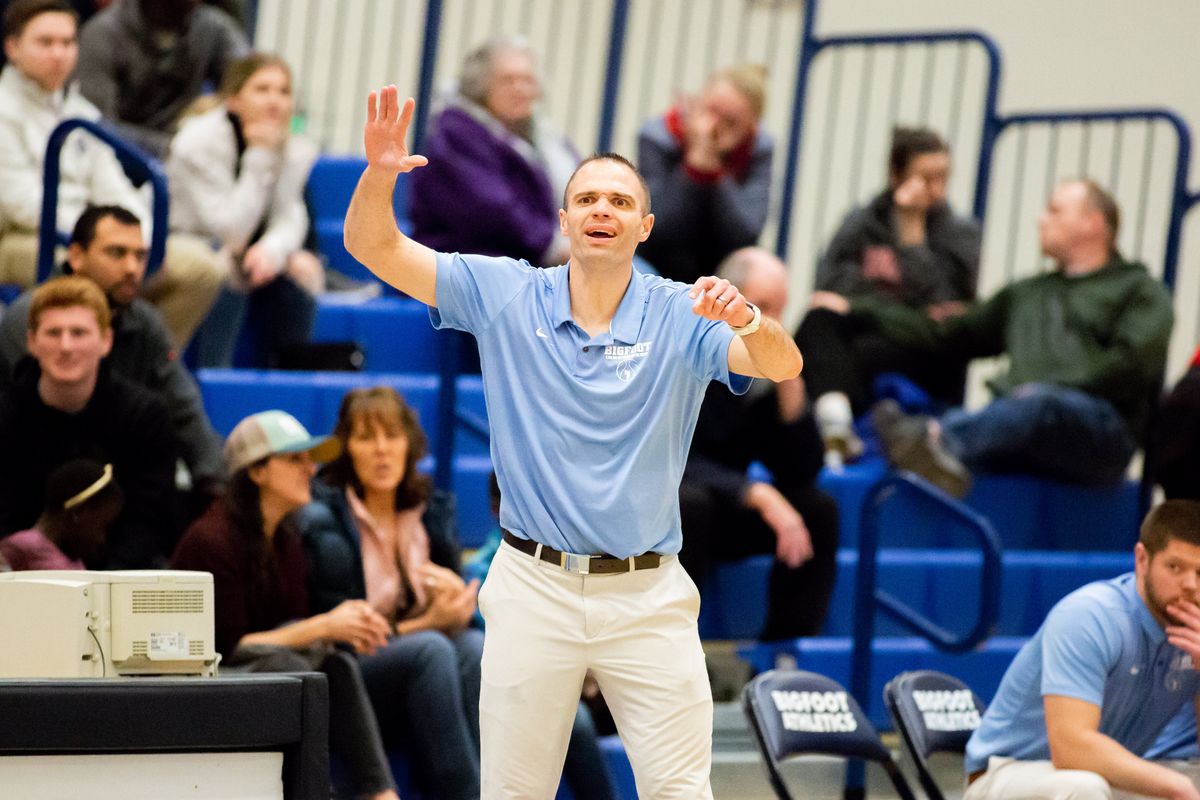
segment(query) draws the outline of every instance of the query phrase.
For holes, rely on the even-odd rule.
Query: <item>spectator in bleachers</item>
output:
[[[965,767],[969,781],[964,800],[999,798],[1112,798],[1116,789],[1141,796],[1196,800],[1200,793],[1187,776],[1141,758],[1183,705],[1194,703],[1200,686],[1200,608],[1197,595],[1200,584],[1200,502],[1173,499],[1152,510],[1143,523],[1135,552],[1135,572],[1083,586],[1056,604],[1035,636],[1024,645],[1007,671],[980,725],[967,744]]]
[[[218,8],[193,0],[117,0],[96,15],[81,29],[78,75],[80,92],[114,122],[121,134],[158,158],[165,159],[176,125],[194,99],[219,85],[229,63],[250,53],[248,40],[233,18]]]
[[[971,471],[1020,472],[1082,485],[1104,486],[1119,481],[1145,432],[1151,397],[1162,377],[1173,318],[1171,299],[1166,287],[1147,273],[1145,266],[1125,260],[1116,247],[1120,210],[1110,194],[1090,179],[1065,180],[1053,191],[1039,224],[1042,252],[1057,264],[1054,270],[1015,282],[962,315],[939,321],[922,312],[879,297],[846,298],[829,292],[814,294],[814,304],[853,317],[857,324],[889,331],[889,337],[914,351],[961,359],[1008,354],[1008,371],[989,382],[996,399],[976,412],[955,408],[935,420],[902,414],[894,400],[880,402],[873,415],[888,460],[896,467],[914,471],[957,496],[967,493]]]
[[[659,118],[650,120],[640,129],[638,141],[638,165],[654,197],[655,235],[642,244],[637,253],[666,278],[692,284],[700,276],[712,274],[719,263],[734,250],[756,243],[766,222],[770,190],[773,141],[759,126],[765,105],[766,71],[762,66],[747,65],[721,70],[710,77],[701,95],[684,99]]]
[[[1188,370],[1175,386],[1163,403],[1161,411],[1155,423],[1156,433],[1156,477],[1167,498],[1180,498],[1200,500],[1200,348],[1194,355]]]
[[[221,82],[219,105],[186,120],[171,145],[166,168],[170,179],[172,229],[205,237],[215,244],[228,270],[228,282],[195,339],[199,366],[231,366],[242,322],[248,322],[255,335],[253,366],[266,367],[281,348],[309,342],[315,315],[315,296],[324,289],[324,269],[317,255],[303,248],[309,222],[303,192],[319,150],[311,140],[289,133],[294,104],[290,69],[279,57],[254,53],[230,64]]]
[[[188,529],[174,553],[171,568],[211,572],[213,576],[216,648],[222,655],[222,672],[268,672],[319,671],[327,675],[329,690],[329,749],[347,766],[354,797],[395,800],[397,796],[376,719],[369,703],[355,654],[371,654],[386,643],[388,622],[363,600],[348,600],[323,613],[311,614],[306,586],[304,552],[291,515],[311,500],[310,483],[317,462],[334,457],[340,449],[334,438],[313,438],[293,416],[276,409],[251,415],[235,426],[224,446],[231,481],[231,490]]]
[[[889,185],[866,205],[849,212],[817,265],[816,290],[852,298],[867,297],[920,311],[939,321],[964,312],[976,294],[982,233],[974,220],[954,214],[946,199],[951,163],[949,145],[936,133],[929,129],[896,127],[893,134],[888,161]],[[808,311],[797,332],[797,342],[806,356],[805,377],[828,450],[842,459],[858,456],[862,446],[848,424],[854,415],[865,413],[872,403],[874,379],[881,373],[899,373],[918,384],[935,400],[949,405],[961,402],[965,374],[963,363],[938,359],[896,337],[888,327],[868,325],[856,316],[841,315],[817,306]]]
[[[562,264],[570,257],[566,239],[559,231],[558,208],[566,184],[579,159],[569,142],[535,108],[542,93],[533,50],[523,39],[503,36],[491,39],[465,57],[456,92],[434,118],[422,149],[429,157],[429,167],[411,175],[411,213],[414,239],[436,250],[469,252],[523,259],[538,267]]]
[[[590,675],[585,678],[580,702],[571,731],[563,767],[563,777],[576,800],[610,800],[615,796],[611,780],[604,762],[598,739],[597,723],[593,718],[592,709],[597,709],[611,723],[611,716],[600,693],[596,680]],[[483,544],[464,565],[464,575],[481,583],[485,581],[492,562],[502,543],[502,529],[497,525],[489,534]],[[495,472],[489,476],[489,500],[493,518],[498,521],[501,496]],[[482,615],[476,612],[476,621],[482,623]]]
[[[57,468],[47,480],[44,510],[32,528],[0,538],[0,561],[6,561],[13,570],[87,569],[84,558],[94,559],[102,550],[109,529],[119,514],[124,502],[124,496],[114,479],[112,464],[103,465],[90,459],[74,459]]]
[[[390,626],[386,644],[359,659],[364,682],[387,741],[397,741],[417,755],[413,766],[438,797],[457,800],[479,797],[479,694],[483,633],[470,625],[475,612],[478,581],[465,582],[459,575],[461,552],[455,528],[454,497],[434,488],[429,477],[417,471],[417,463],[426,453],[426,439],[415,414],[396,391],[385,386],[352,390],[342,401],[334,434],[342,453],[323,470],[314,490],[315,502],[297,517],[309,564],[309,593],[313,610],[321,612],[350,601],[368,603]]]
[[[700,413],[680,488],[683,545],[679,558],[697,585],[703,588],[715,563],[767,552],[777,556],[770,575],[765,626],[759,638],[773,640],[820,634],[836,575],[838,512],[834,500],[814,486],[824,452],[800,377],[777,384],[756,384],[748,394],[739,396],[716,384],[709,385]],[[778,320],[787,302],[788,278],[784,263],[761,248],[743,248],[728,256],[717,273],[739,288],[748,301],[758,306],[764,315]],[[756,460],[772,472],[773,483],[748,476],[747,468]]]
[[[109,532],[103,554],[87,561],[92,568],[150,568],[163,566],[176,541],[173,502],[175,491],[176,444],[167,407],[157,395],[113,373],[102,360],[111,349],[113,335],[106,297],[92,280],[71,275],[49,281],[34,292],[29,308],[27,335],[30,355],[15,366],[12,383],[0,397],[0,536],[33,527],[42,512],[48,477],[58,467],[75,458],[88,458],[113,466],[114,476],[126,495],[125,507]]]
[[[215,494],[224,481],[224,467],[220,451],[220,440],[209,423],[196,382],[178,358],[159,312],[138,296],[145,271],[147,250],[138,218],[120,206],[88,206],[76,222],[67,254],[66,272],[92,280],[105,293],[112,316],[113,343],[106,364],[116,374],[160,396],[169,408],[181,455],[187,465],[193,485],[202,495]],[[10,381],[15,364],[27,353],[27,325],[33,291],[26,292],[14,301],[0,319],[0,386]]]
[[[48,138],[57,125],[70,117],[98,121],[100,112],[67,81],[77,60],[76,23],[73,8],[63,0],[13,0],[4,15],[4,45],[10,62],[0,73],[0,282],[29,287],[35,282],[39,223],[41,214],[44,158]],[[163,269],[146,284],[145,294],[164,316],[176,347],[182,347],[205,315],[219,288],[219,266],[204,242],[190,237],[170,236]],[[61,176],[58,188],[57,224],[61,231],[71,230],[87,204],[117,204],[146,217],[143,201],[126,177],[111,148],[83,131],[70,135],[60,157]]]

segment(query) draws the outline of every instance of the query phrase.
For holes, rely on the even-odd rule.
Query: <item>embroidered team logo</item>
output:
[[[623,382],[631,381],[644,361],[645,357],[649,355],[652,342],[643,342],[632,345],[606,345],[604,352],[605,361],[616,361],[615,371],[617,378]]]

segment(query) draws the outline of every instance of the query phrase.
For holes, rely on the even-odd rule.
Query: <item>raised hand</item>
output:
[[[401,107],[395,85],[390,85],[377,92],[371,92],[368,97],[367,110],[367,121],[364,128],[364,145],[369,166],[394,175],[411,171],[428,163],[424,156],[410,154],[405,143],[415,104],[412,98],[406,99]]]

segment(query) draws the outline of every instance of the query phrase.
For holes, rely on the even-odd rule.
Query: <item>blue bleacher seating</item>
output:
[[[334,299],[322,296],[318,303],[313,336],[314,341],[355,341],[362,347],[365,356],[364,370],[371,372],[437,372],[441,341],[445,334],[434,329],[429,320],[427,306],[414,300],[395,297],[379,298],[356,304],[339,303]]]
[[[978,475],[972,492],[965,498],[966,504],[990,520],[1006,550],[1130,551],[1135,543],[1140,519],[1137,482],[1127,481],[1108,489],[1089,489],[1024,475]],[[867,458],[846,467],[841,473],[823,470],[818,485],[837,499],[841,515],[839,528],[842,546],[856,546],[863,502],[870,488],[887,473],[886,465],[880,458]],[[941,528],[923,509],[900,502],[888,517],[884,544],[897,543],[918,547],[963,547],[966,541]]]
[[[1049,609],[1062,597],[1086,583],[1110,578],[1133,569],[1132,552],[1069,552],[1011,551],[1003,555],[1002,597],[996,634],[1027,637],[1037,630]],[[884,549],[878,554],[878,585],[949,629],[964,632],[975,622],[981,556],[977,550]],[[712,639],[754,639],[764,623],[768,575],[775,558],[770,554],[719,565],[704,590],[700,621],[701,637]],[[838,575],[824,632],[828,636],[842,636],[851,634],[857,550],[843,549],[838,554]],[[878,617],[876,633],[885,636],[907,635],[910,631],[883,614]]]
[[[355,187],[366,165],[365,159],[357,156],[337,156],[325,155],[318,159],[311,171],[306,192],[319,252],[326,257],[330,266],[351,277],[361,280],[376,280],[369,270],[353,258],[345,249],[343,242],[344,218]],[[406,232],[411,232],[411,224],[407,218],[407,178],[402,175],[397,180],[393,203],[400,228]]]

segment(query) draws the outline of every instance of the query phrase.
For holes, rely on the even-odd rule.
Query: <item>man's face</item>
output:
[[[630,262],[637,245],[648,237],[654,221],[653,214],[643,214],[647,199],[638,178],[629,167],[617,161],[599,159],[587,163],[579,169],[567,188],[567,208],[560,211],[560,229],[570,240],[572,258],[607,260]]]
[[[73,272],[93,280],[104,292],[113,308],[125,308],[138,296],[146,268],[147,251],[139,225],[127,225],[112,217],[103,217],[98,221],[94,238],[86,249],[77,244],[70,245],[67,258]]]
[[[78,54],[75,18],[69,14],[55,11],[48,11],[36,16],[29,21],[19,35],[5,38],[5,55],[21,73],[39,85],[42,90],[50,92],[60,89],[66,82],[76,65]]]
[[[743,286],[738,287],[746,300],[759,308],[763,316],[777,321],[781,318],[788,300],[788,277],[785,265],[772,254],[764,252],[756,252],[752,263],[747,271]]]
[[[1171,604],[1182,601],[1195,603],[1200,597],[1200,547],[1170,538],[1167,544],[1160,552],[1151,555],[1140,542],[1135,549],[1135,567],[1141,596],[1154,617],[1163,625],[1173,625],[1179,622],[1166,610]]]
[[[44,377],[60,384],[77,384],[93,380],[98,373],[100,361],[110,352],[112,339],[111,329],[102,331],[94,310],[83,305],[47,309],[41,312],[36,329],[27,333],[27,349],[39,363]]]
[[[1094,234],[1099,212],[1092,208],[1088,201],[1086,188],[1082,183],[1070,182],[1060,185],[1055,189],[1039,219],[1039,232],[1041,248],[1044,255],[1061,262],[1067,261],[1080,243]]]
[[[522,122],[532,117],[534,105],[540,96],[540,88],[533,60],[528,53],[517,50],[502,50],[495,55],[485,104],[488,110],[507,127]]]

